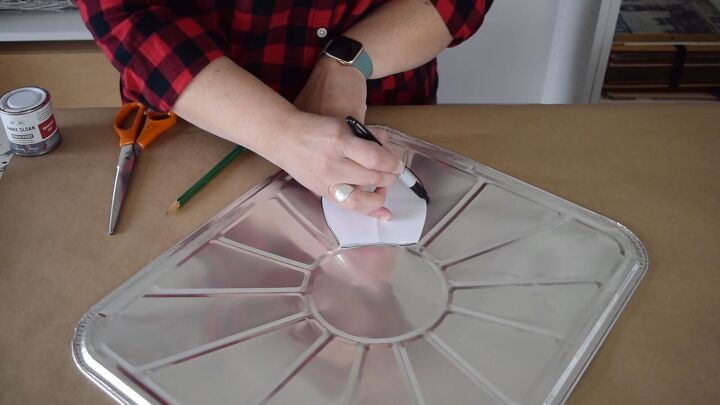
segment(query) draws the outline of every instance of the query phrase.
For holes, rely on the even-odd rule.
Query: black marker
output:
[[[428,205],[430,201],[427,192],[419,178],[408,167],[404,167],[399,176],[400,181],[409,188],[420,198],[426,201]],[[346,121],[352,131],[357,137],[374,142],[381,146],[382,144],[366,127],[354,118],[350,116],[346,117]]]

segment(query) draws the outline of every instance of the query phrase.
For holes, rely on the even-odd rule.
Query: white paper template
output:
[[[341,208],[332,201],[322,197],[322,204],[326,222],[338,240],[339,244],[343,247],[384,244],[397,244],[404,245],[418,243],[425,221],[427,209],[425,201],[416,196],[413,192],[398,180],[390,188],[385,205],[392,213],[391,219],[387,222]]]

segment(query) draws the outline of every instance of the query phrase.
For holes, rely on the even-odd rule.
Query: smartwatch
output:
[[[373,68],[372,61],[361,43],[353,39],[343,36],[339,36],[329,41],[320,55],[325,55],[345,66],[352,66],[358,69],[364,76],[367,80],[372,74]]]

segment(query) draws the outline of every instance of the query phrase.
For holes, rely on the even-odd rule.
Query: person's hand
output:
[[[340,207],[356,211],[385,220],[390,219],[391,212],[383,206],[387,193],[387,188],[397,179],[397,175],[403,168],[403,162],[387,148],[354,136],[343,120],[331,117],[305,113],[298,111],[290,116],[280,124],[278,137],[268,144],[262,154],[289,173],[302,185],[319,195],[335,200],[334,193],[338,186],[343,183],[353,185],[355,189],[344,202],[338,203]],[[383,131],[372,131],[384,145],[388,142],[388,135]]]
[[[356,68],[349,66],[343,66],[328,57],[321,56],[316,64],[306,84],[294,103],[297,108],[303,111],[317,114],[344,118],[349,115],[364,123],[366,108],[367,87],[365,77]]]

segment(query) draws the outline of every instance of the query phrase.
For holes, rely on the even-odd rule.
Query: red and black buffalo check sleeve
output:
[[[327,41],[342,33],[386,0],[331,1],[249,0],[224,1],[216,0],[179,1],[163,0],[79,0],[78,4],[83,20],[104,52],[121,74],[121,91],[124,100],[135,100],[160,111],[169,110],[192,78],[211,62],[221,56],[229,57],[289,100],[294,100],[302,88]],[[415,69],[368,82],[368,104],[425,104],[434,103],[438,80],[436,64],[434,60]],[[452,47],[476,32],[493,0],[431,0],[453,36]]]

